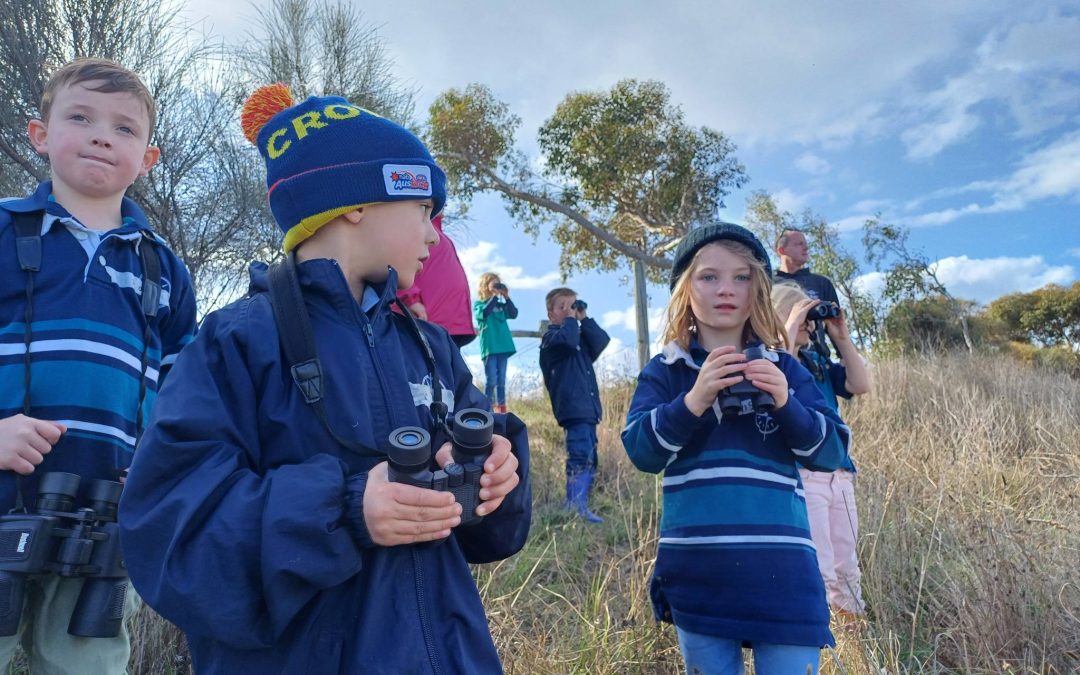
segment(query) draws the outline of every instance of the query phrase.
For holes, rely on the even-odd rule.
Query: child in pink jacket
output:
[[[397,295],[417,318],[438,324],[447,329],[453,340],[460,348],[471,342],[477,335],[472,323],[472,308],[468,281],[452,240],[443,232],[441,214],[431,221],[439,235],[439,242],[429,249],[429,257],[410,288],[398,291]]]

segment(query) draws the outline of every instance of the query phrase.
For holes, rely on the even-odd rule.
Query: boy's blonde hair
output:
[[[53,72],[45,86],[39,108],[41,119],[47,122],[56,93],[65,87],[92,82],[98,83],[93,87],[86,87],[92,91],[104,93],[129,93],[142,103],[147,113],[148,119],[147,141],[152,136],[156,122],[156,107],[155,102],[148,89],[139,76],[127,68],[111,60],[94,58],[79,58],[68,63]]]
[[[547,311],[550,313],[553,309],[555,301],[558,297],[567,296],[572,296],[576,297],[577,293],[572,289],[565,287],[558,287],[549,291],[545,297],[546,307]]]
[[[786,344],[785,331],[774,310],[770,298],[771,280],[762,262],[755,257],[748,246],[728,239],[723,239],[707,244],[697,251],[687,269],[680,274],[672,291],[672,295],[666,310],[666,323],[660,341],[661,346],[673,341],[685,350],[689,349],[690,335],[696,331],[696,320],[691,309],[690,290],[691,280],[698,267],[703,250],[710,246],[720,246],[743,259],[751,269],[750,315],[744,326],[742,341],[744,345],[755,338],[771,349],[785,348]]]
[[[501,279],[497,273],[491,272],[484,272],[479,278],[477,291],[480,300],[485,301],[489,299],[493,294],[489,287],[492,281],[497,281],[501,282]]]

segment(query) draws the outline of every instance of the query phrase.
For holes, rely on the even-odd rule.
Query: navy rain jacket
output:
[[[568,316],[561,325],[550,324],[542,337],[539,360],[543,378],[551,399],[553,412],[559,424],[564,427],[573,423],[586,423],[597,424],[603,416],[597,381],[593,365],[610,341],[609,335],[591,318],[587,317],[582,321]]]
[[[269,299],[265,264],[252,265],[252,295],[206,317],[198,338],[183,351],[158,400],[155,413],[135,458],[121,503],[124,549],[133,583],[147,603],[186,632],[197,672],[223,673],[496,673],[502,671],[468,564],[504,559],[523,547],[529,528],[531,504],[527,437],[519,419],[496,416],[518,457],[521,482],[497,510],[475,527],[459,527],[443,543],[386,547],[372,543],[363,524],[362,498],[368,470],[384,458],[353,453],[334,442],[301,396],[286,367]],[[403,317],[388,311],[396,290],[393,271],[371,320],[354,300],[336,262],[315,259],[299,265],[299,276],[323,365],[327,416],[335,434],[368,447],[385,449],[390,431],[405,424],[429,427],[430,378],[414,335]],[[434,350],[445,401],[454,409],[489,406],[444,328],[420,322]]]

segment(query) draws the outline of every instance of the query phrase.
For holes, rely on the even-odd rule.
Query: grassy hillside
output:
[[[843,411],[853,430],[861,530],[860,554],[870,621],[853,631],[837,629],[838,648],[823,655],[823,673],[1067,673],[1080,671],[1080,383],[1054,373],[1032,371],[1002,359],[955,357],[890,361],[874,365],[875,390]],[[618,441],[633,383],[609,383],[605,395],[607,418],[599,430],[601,467],[594,509],[608,520],[601,526],[589,526],[558,508],[563,496],[563,437],[543,399],[513,403],[514,411],[529,423],[533,454],[535,510],[532,534],[524,551],[508,561],[476,568],[477,578],[505,667],[509,673],[678,673],[682,666],[672,628],[654,623],[648,599],[648,581],[656,548],[659,495],[659,479],[634,470]],[[147,611],[136,622],[134,673],[188,672],[182,637]]]
[[[875,391],[843,409],[853,431],[853,454],[860,470],[857,493],[861,525],[860,557],[870,621],[854,630],[836,629],[838,648],[823,655],[823,673],[1023,672],[1064,673],[1080,671],[1080,383],[1060,375],[1019,368],[1014,362],[964,356],[900,360],[875,364]],[[480,570],[479,579],[507,671],[514,673],[677,673],[681,666],[673,630],[653,623],[646,585],[656,547],[659,480],[636,471],[626,459],[618,437],[633,384],[608,386],[605,404],[609,415],[600,432],[602,463],[598,507],[607,522],[599,529],[566,517],[557,507],[562,494],[562,436],[539,400],[518,407],[530,423],[535,465],[536,521],[527,549],[513,560]]]

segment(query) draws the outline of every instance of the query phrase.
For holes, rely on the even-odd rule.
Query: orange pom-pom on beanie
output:
[[[241,125],[244,135],[252,144],[256,144],[257,135],[262,128],[273,116],[295,104],[291,93],[285,84],[280,82],[260,87],[255,90],[244,103],[241,114]]]

